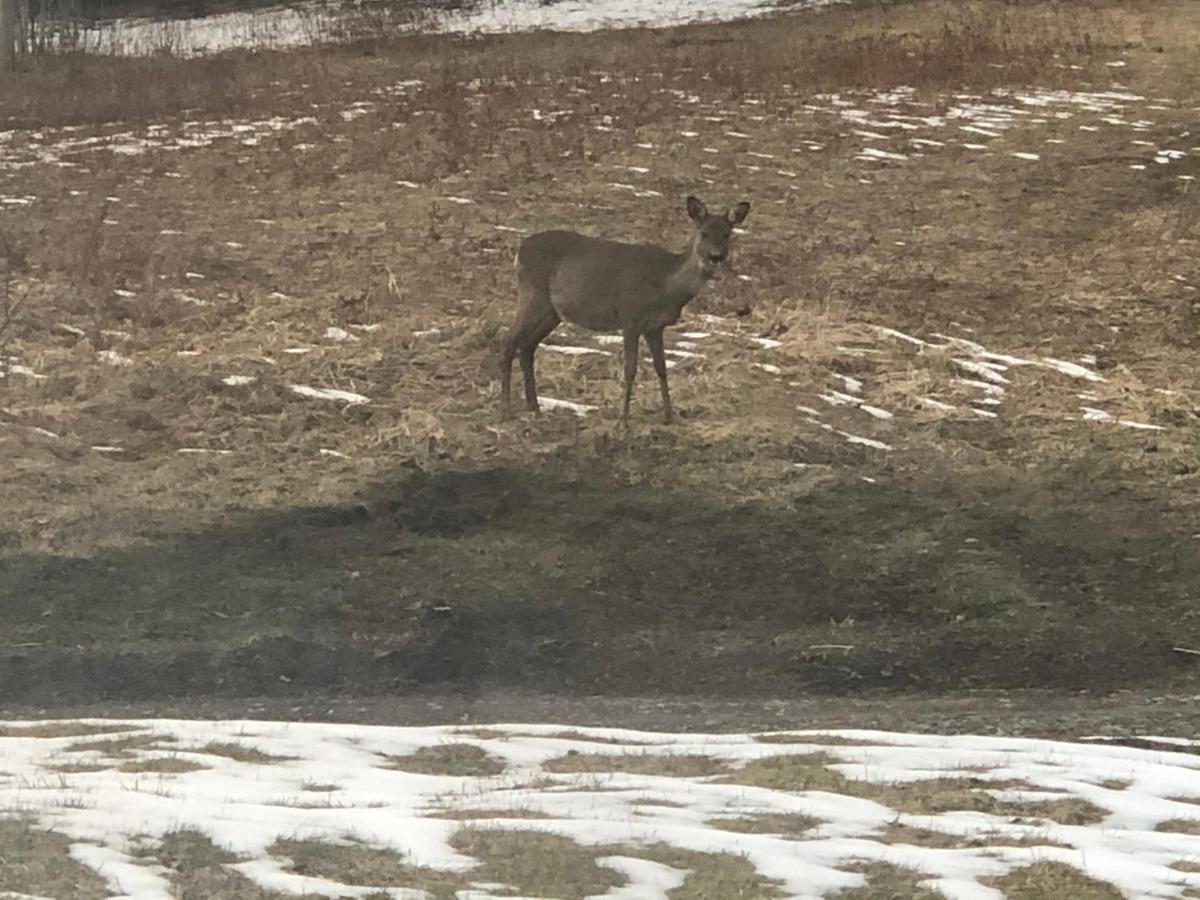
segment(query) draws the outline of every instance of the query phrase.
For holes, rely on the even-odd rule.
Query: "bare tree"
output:
[[[19,27],[18,0],[0,0],[0,71],[5,72],[12,71],[15,65],[17,34]]]

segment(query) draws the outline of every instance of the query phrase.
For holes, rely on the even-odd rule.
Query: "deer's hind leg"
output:
[[[654,368],[659,380],[662,400],[664,422],[670,424],[673,419],[673,411],[668,387],[666,363],[663,342],[663,326],[647,331],[645,336],[652,355]]]
[[[531,412],[539,409],[534,372],[534,354],[539,343],[554,330],[560,322],[560,318],[550,302],[549,287],[539,287],[531,283],[522,273],[519,277],[519,295],[517,316],[504,341],[500,367],[502,403],[502,411],[505,417],[511,415],[511,371],[513,358],[519,355],[523,375],[526,406]]]

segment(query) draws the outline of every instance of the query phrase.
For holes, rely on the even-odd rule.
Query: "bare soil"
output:
[[[74,59],[23,74],[25,93],[0,105],[19,127],[3,149],[8,323],[0,330],[0,471],[5,515],[0,523],[0,700],[11,709],[239,709],[252,696],[274,711],[377,708],[370,696],[539,697],[544,710],[578,697],[654,697],[713,710],[809,696],[975,696],[978,689],[1188,696],[1200,681],[1197,609],[1196,245],[1193,56],[1200,20],[1192,4],[1092,4],[1068,15],[1055,5],[924,2],[783,16],[779,20],[628,34],[376,42],[348,48],[195,61],[103,62],[104,74],[148,84],[123,116],[118,94],[102,93],[97,109],[54,94],[102,65]],[[657,426],[656,389],[644,368],[631,430],[616,423],[618,355],[569,329],[551,339],[598,351],[588,355],[538,354],[544,395],[597,406],[582,419],[562,411],[499,421],[493,349],[512,312],[514,233],[567,225],[610,237],[683,244],[687,192],[717,203],[753,202],[733,263],[676,330],[671,380],[683,422]],[[1017,358],[1072,360],[1105,380],[1090,381],[1043,366],[1011,366],[1002,404],[962,381],[958,350],[914,345],[880,327],[942,345],[947,334]],[[1136,96],[1107,111],[1062,101],[990,136],[959,129],[962,105],[1017,104],[1013,93],[1036,89]],[[873,121],[888,110],[910,115],[924,148]],[[296,395],[295,384],[363,394],[361,405]],[[1087,420],[1083,406],[1162,431]],[[829,400],[850,378],[863,384],[859,402]]]

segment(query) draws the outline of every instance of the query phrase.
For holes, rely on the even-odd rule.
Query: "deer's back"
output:
[[[616,330],[644,317],[660,293],[667,278],[678,265],[681,257],[658,246],[626,243],[593,238],[568,231],[548,231],[533,235],[523,241],[518,252],[517,263],[522,279],[549,292],[550,302],[561,316],[571,322],[594,330]]]

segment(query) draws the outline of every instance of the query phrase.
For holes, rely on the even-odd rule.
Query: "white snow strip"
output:
[[[297,384],[289,384],[289,389],[298,395],[314,399],[342,401],[352,405],[370,403],[369,398],[363,395],[348,391],[336,389],[316,388],[310,386]]]
[[[858,159],[868,159],[905,161],[909,158],[905,155],[881,150],[877,148],[869,147],[860,150],[855,158]]]
[[[875,418],[885,420],[894,418],[894,414],[887,410],[867,404],[863,403],[858,406],[859,409]]]
[[[579,416],[583,416],[589,413],[596,411],[596,406],[571,401],[545,397],[539,399],[540,406],[545,409],[561,409],[569,411]]]
[[[956,409],[954,405],[940,401],[934,398],[926,397],[917,397],[918,401],[931,408],[943,411],[952,411]]]
[[[1097,373],[1081,365],[1071,362],[1043,356],[1040,360],[1041,365],[1074,377],[1096,382],[1102,382],[1106,380]]]
[[[612,354],[608,351],[592,348],[566,345],[543,343],[541,348],[549,351],[567,355],[600,355],[611,356]]]
[[[854,378],[850,376],[838,373],[834,373],[834,377],[842,380],[845,388],[849,392],[855,394],[861,393],[863,384],[861,380]]]
[[[988,364],[959,358],[952,358],[952,362],[960,368],[995,384],[1007,384],[1011,382]]]

